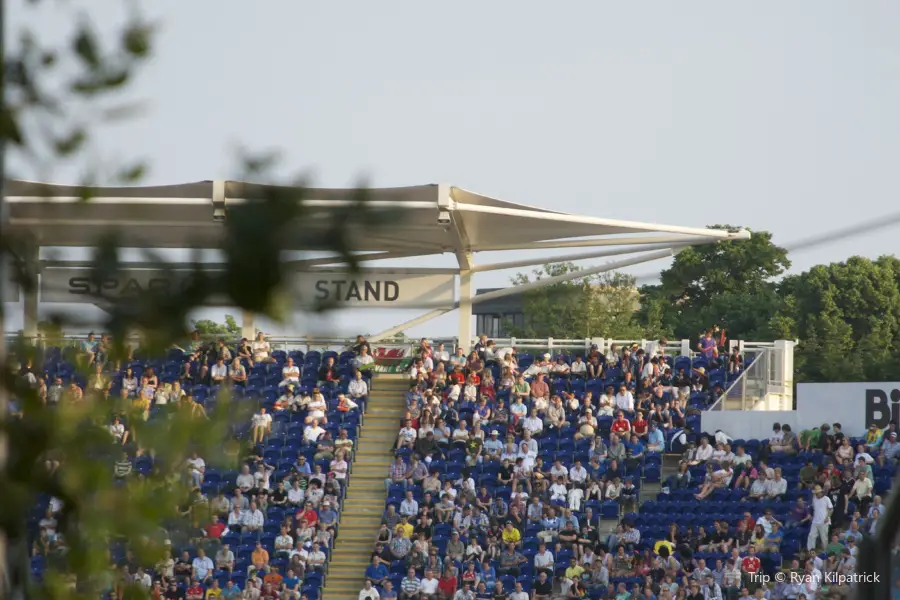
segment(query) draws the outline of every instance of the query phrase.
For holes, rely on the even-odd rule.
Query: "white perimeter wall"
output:
[[[738,439],[767,439],[771,434],[773,423],[790,424],[792,429],[796,431],[797,423],[797,411],[747,410],[749,411],[722,410],[724,411],[704,411],[701,418],[702,430],[710,433],[721,430],[733,438]]]
[[[854,437],[863,436],[871,423],[883,429],[891,421],[900,424],[900,382],[843,382],[839,383],[801,383],[796,386],[797,410],[766,410],[766,408],[785,408],[784,403],[779,401],[760,403],[751,410],[704,411],[701,418],[702,430],[712,433],[719,428],[734,438],[755,439],[768,438],[773,423],[789,424],[795,432],[818,427],[825,423],[841,423],[844,433]]]

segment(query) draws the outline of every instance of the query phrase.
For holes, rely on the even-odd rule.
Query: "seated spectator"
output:
[[[269,415],[263,406],[251,419],[251,440],[254,445],[261,444],[266,437],[271,434],[272,426],[273,421],[271,415]]]

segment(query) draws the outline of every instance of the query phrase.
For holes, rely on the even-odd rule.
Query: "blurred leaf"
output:
[[[101,60],[96,36],[91,26],[84,20],[73,40],[73,50],[76,56],[87,66],[94,71],[101,66]]]
[[[108,122],[118,121],[133,118],[139,116],[145,111],[146,107],[143,103],[137,102],[132,102],[104,109],[101,114],[101,118]]]
[[[132,56],[140,58],[144,58],[148,56],[151,46],[151,29],[143,24],[133,24],[126,29],[123,34],[122,45],[123,50]]]
[[[0,109],[0,137],[6,141],[20,146],[23,142],[22,132],[14,115],[8,106],[2,106]]]
[[[105,74],[102,79],[102,85],[108,88],[117,88],[123,86],[128,81],[130,76],[129,69],[125,68],[120,68],[122,69],[114,70]]]
[[[137,182],[145,176],[147,169],[146,163],[139,163],[129,167],[128,167],[120,171],[117,177],[118,181],[125,183],[132,184]]]
[[[67,157],[79,151],[84,145],[87,140],[87,132],[82,126],[76,126],[68,135],[55,141],[54,147],[57,155],[61,157]]]

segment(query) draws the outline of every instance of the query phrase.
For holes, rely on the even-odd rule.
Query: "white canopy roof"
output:
[[[654,242],[699,242],[747,236],[718,230],[621,221],[574,215],[507,202],[443,184],[432,184],[423,186],[369,189],[366,196],[372,211],[390,211],[396,226],[378,232],[360,231],[356,238],[359,251],[388,253],[396,257],[452,252],[460,255],[494,250],[615,245]],[[41,246],[90,247],[101,233],[118,232],[135,248],[216,248],[219,244],[229,207],[263,197],[267,192],[291,190],[246,182],[228,181],[208,181],[162,186],[90,188],[13,180],[5,183],[11,230],[29,234]],[[323,229],[330,228],[346,208],[354,206],[360,194],[356,189],[307,189],[303,197],[312,210],[305,216],[306,224]],[[293,250],[318,250],[298,235],[292,242]]]

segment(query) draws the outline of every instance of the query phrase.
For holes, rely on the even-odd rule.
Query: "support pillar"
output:
[[[249,340],[253,340],[256,336],[255,317],[254,313],[245,310],[242,313],[242,317],[241,336]]]
[[[473,314],[472,295],[472,272],[469,270],[461,270],[459,277],[460,282],[459,289],[459,314],[458,335],[458,346],[462,348],[464,353],[468,353],[473,339],[472,332],[472,318]]]
[[[39,310],[38,312],[39,300],[39,291],[38,278],[40,270],[40,250],[39,246],[31,245],[24,250],[24,265],[28,276],[35,284],[32,290],[23,290],[23,332],[25,337],[34,340],[38,334]]]
[[[769,392],[781,395],[792,395],[793,391],[794,359],[794,350],[796,343],[791,340],[776,340],[774,343],[774,351],[772,354],[772,360],[774,360],[774,368],[770,367],[773,372],[769,372],[765,374],[766,378],[771,383]]]

